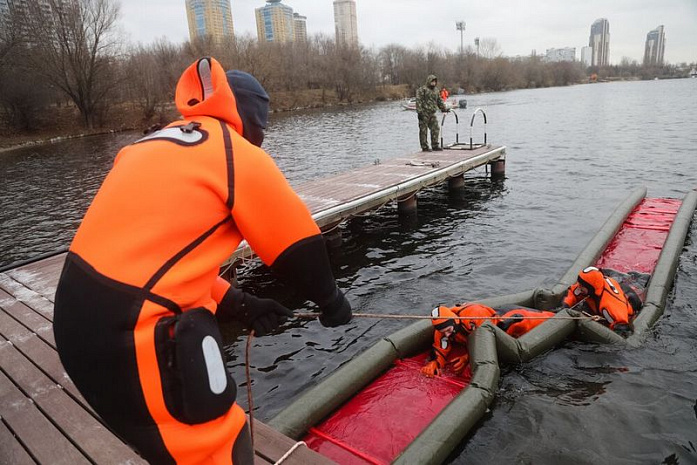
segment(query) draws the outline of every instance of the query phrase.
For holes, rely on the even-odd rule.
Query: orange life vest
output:
[[[448,356],[452,349],[452,342],[456,343],[466,345],[467,336],[486,321],[485,317],[494,317],[496,314],[495,310],[487,306],[475,303],[470,303],[450,308],[442,306],[434,309],[432,315],[435,328],[434,333],[434,341],[432,349],[433,358],[441,369],[445,367]],[[447,324],[447,318],[453,316],[460,317],[476,317],[476,319],[468,320],[452,320],[454,327],[454,331],[450,337],[445,337],[443,333],[438,329],[439,325]]]
[[[584,298],[582,287],[589,291],[588,297],[585,302],[591,313],[604,317],[612,330],[618,324],[628,324],[634,313],[634,309],[619,283],[615,279],[604,276],[597,267],[589,267],[580,272],[577,283],[570,286],[562,301],[563,306],[572,307]]]

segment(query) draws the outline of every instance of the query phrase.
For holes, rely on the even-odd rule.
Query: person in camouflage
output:
[[[439,145],[439,124],[436,117],[436,113],[439,108],[443,112],[449,112],[436,89],[437,83],[437,77],[434,75],[429,75],[427,79],[426,84],[418,89],[416,95],[416,108],[419,126],[419,138],[421,147],[423,151],[431,151],[428,145],[428,132],[430,129],[431,137],[431,144],[432,150],[438,151],[443,149]]]

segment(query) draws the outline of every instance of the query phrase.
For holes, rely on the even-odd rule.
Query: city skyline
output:
[[[569,3],[562,0],[533,0],[524,4],[518,1],[493,0],[485,4],[466,4],[461,0],[436,0],[431,8],[423,8],[421,3],[410,0],[396,3],[356,0],[356,6],[360,43],[367,47],[381,47],[395,43],[410,47],[420,46],[426,48],[431,44],[455,52],[459,49],[460,35],[455,28],[455,21],[464,20],[467,24],[464,38],[465,46],[472,46],[475,37],[496,39],[504,56],[527,56],[534,50],[539,54],[550,48],[575,47],[578,51],[588,44],[590,26],[597,18],[607,18],[611,24],[610,64],[617,64],[625,57],[642,64],[644,57],[646,34],[658,24],[664,25],[667,32],[665,59],[668,63],[697,62],[697,28],[694,20],[697,16],[697,3],[693,0],[667,0],[660,3],[647,0],[619,0],[609,5],[601,0],[590,0],[581,4]],[[122,0],[122,30],[135,42],[149,43],[164,36],[175,43],[189,39],[183,3],[169,0],[152,0],[146,3],[133,0]],[[322,33],[333,38],[335,34],[333,3],[328,0],[320,3],[315,0],[285,0],[284,2],[307,18],[307,35]],[[256,35],[254,9],[260,5],[260,0],[232,0],[232,12],[236,35]]]

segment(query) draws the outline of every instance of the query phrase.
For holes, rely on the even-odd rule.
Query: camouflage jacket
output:
[[[438,109],[445,112],[446,110],[444,103],[440,97],[437,87],[432,89],[428,86],[432,80],[437,79],[435,75],[429,75],[425,85],[419,88],[416,93],[416,110],[418,114],[431,115],[435,114]]]

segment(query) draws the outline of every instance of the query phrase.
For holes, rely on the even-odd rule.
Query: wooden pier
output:
[[[496,170],[501,170],[505,162],[506,147],[489,145],[477,146],[471,150],[450,149],[434,152],[421,152],[405,157],[394,158],[339,175],[303,183],[293,187],[309,208],[318,226],[324,231],[330,230],[342,222],[354,216],[379,207],[391,201],[408,202],[411,208],[416,208],[416,194],[421,190],[447,181],[453,185],[462,185],[462,177],[466,172],[481,166],[497,164]],[[231,258],[231,262],[254,256],[252,251],[244,241]]]
[[[58,357],[52,328],[54,295],[66,254],[58,255],[0,272],[0,464],[139,464],[145,462],[105,426],[85,401],[65,372]],[[399,202],[409,201],[415,209],[415,195],[421,189],[447,181],[453,186],[462,185],[461,178],[464,173],[480,166],[498,163],[497,170],[501,171],[505,155],[505,147],[487,145],[469,150],[449,150],[421,153],[406,157],[395,158],[344,174],[299,185],[296,190],[306,203],[321,229],[325,232],[354,215],[368,211],[395,200]],[[255,420],[255,464],[275,463],[283,457],[297,442]],[[301,444],[284,460],[283,464],[328,464],[332,462]],[[243,246],[236,251],[232,261],[251,256],[253,252]]]

